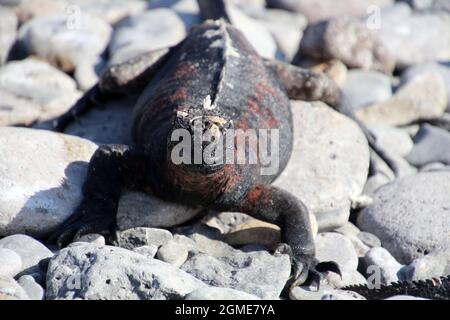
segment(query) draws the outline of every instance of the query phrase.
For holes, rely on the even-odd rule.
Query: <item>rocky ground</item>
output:
[[[357,295],[339,288],[349,284],[367,283],[370,278],[368,267],[376,266],[382,284],[400,280],[420,279],[450,274],[450,6],[449,0],[422,1],[366,0],[266,0],[233,0],[229,7],[232,23],[242,30],[260,55],[288,61],[326,73],[338,83],[345,95],[344,107],[354,112],[376,138],[377,144],[393,161],[391,167],[370,151],[365,137],[354,121],[322,103],[292,101],[295,130],[294,152],[287,168],[275,183],[301,198],[311,211],[319,261],[334,260],[341,266],[343,278],[328,273],[318,293],[300,286],[287,295],[283,289],[290,275],[289,257],[273,252],[280,236],[278,227],[240,213],[224,212],[206,212],[200,208],[188,208],[135,192],[125,192],[120,199],[118,222],[121,231],[118,246],[106,245],[103,235],[85,235],[61,251],[44,241],[48,233],[68,217],[79,202],[88,161],[100,143],[130,143],[130,116],[135,97],[108,102],[105,108],[93,110],[61,134],[51,131],[51,120],[63,113],[95,82],[104,67],[146,51],[173,45],[183,39],[191,26],[200,21],[196,0],[101,0],[0,0],[0,198],[0,299],[279,299],[362,299]]]

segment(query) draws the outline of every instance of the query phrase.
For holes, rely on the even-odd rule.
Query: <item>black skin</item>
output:
[[[322,272],[331,271],[341,273],[335,262],[316,263],[315,246],[308,211],[302,202],[290,193],[270,185],[286,166],[292,150],[292,118],[289,99],[322,100],[334,106],[339,102],[339,90],[333,82],[324,75],[301,69],[284,63],[262,59],[239,31],[223,20],[207,21],[193,28],[185,40],[173,48],[147,54],[108,69],[97,85],[90,90],[71,110],[56,121],[57,128],[62,129],[76,117],[90,109],[95,102],[99,103],[111,93],[142,92],[134,110],[133,125],[133,136],[136,146],[114,145],[101,145],[91,159],[83,191],[84,198],[75,212],[50,238],[63,247],[74,238],[89,233],[115,234],[117,203],[123,189],[134,189],[150,193],[160,198],[187,205],[199,205],[212,210],[242,212],[280,226],[282,241],[278,251],[290,254],[293,267],[292,287],[309,281],[318,286]],[[199,116],[206,126],[215,126],[224,137],[229,129],[278,129],[281,142],[279,148],[279,169],[274,175],[260,175],[260,164],[191,165],[187,164],[175,165],[171,160],[170,156],[173,145],[169,139],[173,130],[181,128],[193,129],[189,126],[190,121]],[[205,107],[205,97],[210,99],[213,109]]]

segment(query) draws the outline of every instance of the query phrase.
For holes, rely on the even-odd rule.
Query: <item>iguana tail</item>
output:
[[[450,300],[450,275],[440,278],[415,281],[401,281],[387,285],[383,285],[379,288],[369,289],[367,285],[358,285],[348,286],[341,289],[357,292],[369,300],[373,300],[384,299],[396,295],[407,295],[438,300]]]

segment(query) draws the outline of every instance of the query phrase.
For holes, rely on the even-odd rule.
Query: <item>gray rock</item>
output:
[[[380,175],[381,175],[386,178],[390,181],[394,180],[396,177],[393,171],[387,164],[377,153],[370,149],[371,169],[373,176]],[[392,157],[394,156],[390,155],[392,159]]]
[[[120,247],[127,249],[131,249],[142,246],[149,245],[154,245],[158,247],[168,243],[172,239],[172,235],[168,230],[153,228],[138,227],[129,229],[120,232],[117,240]]]
[[[382,42],[395,57],[397,67],[401,68],[429,61],[445,61],[450,59],[450,34],[447,32],[450,28],[450,13],[440,11],[412,12],[408,5],[402,3],[398,3],[394,6],[381,11],[382,22],[379,27],[373,30],[378,35]]]
[[[3,300],[28,300],[29,298],[26,293],[24,289],[11,277],[8,277],[0,275],[0,301]]]
[[[20,285],[25,291],[28,297],[32,300],[43,300],[44,296],[44,289],[36,282],[32,276],[28,275],[24,275],[24,276],[19,277],[18,282]]]
[[[117,215],[117,221],[119,229],[123,230],[135,227],[155,227],[164,228],[179,225],[189,220],[194,217],[200,212],[201,208],[197,206],[193,208],[162,200],[153,196],[138,192],[124,192],[121,197]]]
[[[157,258],[163,261],[179,267],[185,262],[188,257],[188,250],[182,245],[176,242],[169,242],[161,246],[157,253]]]
[[[375,234],[381,241],[383,246],[401,263],[410,263],[413,259],[421,257],[432,251],[449,244],[448,227],[450,223],[449,209],[450,205],[448,194],[450,189],[450,172],[438,172],[420,173],[416,175],[396,180],[380,188],[375,192],[373,204],[362,211],[358,216],[357,225],[363,230]]]
[[[400,271],[403,266],[385,249],[381,247],[377,247],[369,250],[363,258],[363,262],[366,268],[367,272],[371,275],[373,275],[375,270],[375,272],[379,272],[381,284],[387,285],[392,282],[396,282],[400,280],[399,275]]]
[[[417,75],[399,88],[391,98],[383,102],[374,104],[360,109],[356,111],[356,116],[362,121],[367,124],[386,124],[394,126],[408,124],[414,121],[432,119],[437,118],[443,114],[447,105],[447,95],[444,81],[439,75],[434,72],[430,72]]]
[[[347,74],[347,78],[343,85],[342,89],[344,96],[344,102],[347,103],[347,107],[351,110],[356,110],[361,107],[386,100],[390,98],[392,94],[392,82],[390,77],[380,72],[369,70],[350,70]]]
[[[16,275],[22,270],[22,261],[20,256],[14,251],[9,249],[1,248],[0,249],[0,276],[14,277]]]
[[[341,290],[325,284],[321,284],[319,291],[312,290],[307,287],[296,287],[291,290],[289,295],[290,299],[295,300],[366,300],[363,296],[351,291]]]
[[[307,25],[307,20],[302,14],[289,12],[284,10],[274,9],[270,9],[263,11],[265,15],[260,15],[258,19],[269,31],[273,37],[279,49],[283,54],[286,61],[292,61],[298,49],[299,44],[303,35],[303,31]]]
[[[381,243],[380,239],[373,234],[368,232],[360,232],[357,236],[363,243],[372,248],[379,247],[381,247]]]
[[[384,300],[429,300],[429,299],[418,297],[411,296],[407,295],[395,295],[397,296],[393,296],[386,299]]]
[[[9,92],[0,88],[0,126],[17,125],[30,125],[39,118],[42,110],[40,106],[32,102],[28,99]]]
[[[278,298],[285,284],[289,277],[291,269],[289,258],[287,255],[273,256],[266,251],[244,252],[230,248],[231,254],[220,257],[216,257],[203,253],[192,254],[182,266],[182,269],[207,284],[216,287],[223,287],[240,290],[257,296],[264,299],[274,299]]]
[[[392,126],[379,124],[369,126],[369,129],[376,139],[377,146],[389,154],[394,155],[405,156],[412,151],[414,144],[409,134],[405,131]]]
[[[28,55],[35,55],[45,60],[64,71],[69,72],[77,68],[78,65],[89,63],[93,70],[99,59],[99,57],[107,46],[112,32],[112,27],[107,23],[101,19],[91,15],[86,12],[82,13],[72,19],[68,19],[68,14],[58,14],[39,17],[36,17],[23,24],[19,30],[19,40]]]
[[[123,20],[116,26],[108,49],[111,57],[109,63],[114,64],[136,56],[142,53],[166,47],[172,46],[183,40],[186,35],[185,25],[179,16],[173,10],[165,8],[160,8],[142,12],[137,15],[129,17]]]
[[[277,47],[274,39],[269,31],[264,24],[244,14],[240,9],[233,5],[227,5],[227,12],[230,18],[231,24],[241,31],[254,48],[259,55],[263,57],[270,58],[274,58],[277,50]]]
[[[331,272],[325,275],[325,281],[335,288],[342,288],[347,286],[356,285],[368,285],[366,278],[362,274],[355,270],[342,269],[341,271],[342,275],[342,279],[338,274]]]
[[[202,282],[173,266],[158,260],[147,258],[140,254],[121,248],[109,246],[98,247],[91,244],[87,244],[63,249],[50,261],[47,276],[47,282],[46,299],[70,299],[79,298],[89,300],[105,299],[110,300],[126,300],[183,299],[188,293],[205,286]]]
[[[19,20],[19,23],[22,24],[35,17],[40,17],[54,15],[60,15],[65,13],[70,15],[71,11],[67,8],[69,4],[66,0],[61,0],[57,1],[51,0],[23,0],[14,2],[20,2],[15,5],[14,10]]]
[[[146,246],[137,247],[132,250],[133,251],[142,255],[143,255],[148,258],[154,258],[158,250],[158,247],[155,245],[144,245]]]
[[[352,222],[347,222],[342,226],[340,227],[335,229],[334,232],[336,232],[342,234],[346,236],[353,235],[351,236],[356,236],[361,232],[359,228],[355,226]]]
[[[400,271],[406,280],[418,280],[429,279],[434,277],[439,278],[440,276],[444,276],[450,274],[450,246],[440,249],[436,250],[425,256],[421,258],[416,259]]]
[[[77,121],[68,125],[64,132],[67,134],[74,135],[91,141],[97,144],[123,144],[132,145],[133,143],[131,137],[131,116],[134,103],[136,99],[133,97],[106,102],[105,108],[96,108],[78,118]]]
[[[432,162],[420,168],[420,171],[423,172],[443,171],[450,171],[450,166],[447,165],[447,166],[441,163],[437,162]]]
[[[427,10],[431,9],[440,10],[446,10],[450,13],[450,3],[446,0],[407,0],[407,3],[411,5],[414,9],[419,10]]]
[[[296,59],[296,61],[302,58],[307,57],[318,60],[338,59],[351,68],[371,69],[389,73],[393,71],[395,63],[393,56],[391,54],[365,24],[356,18],[344,17],[324,21],[311,25],[305,30]]]
[[[79,242],[91,243],[94,244],[98,246],[102,246],[106,244],[106,241],[104,236],[100,234],[85,234],[78,238],[75,238],[74,241]]]
[[[16,234],[0,239],[0,248],[8,249],[13,251],[19,255],[21,259],[22,263],[22,271],[36,266],[42,260],[53,256],[52,252],[40,242],[26,235],[20,234]]]
[[[358,257],[359,258],[364,256],[370,249],[371,248],[364,243],[356,236],[349,234],[350,235],[345,235],[352,243],[355,251]]]
[[[44,121],[55,117],[67,111],[80,96],[80,92],[76,90],[76,83],[67,75],[43,61],[39,61],[33,58],[28,58],[24,60],[10,62],[0,69],[0,97],[2,97],[2,110],[0,113],[0,124],[4,125],[25,124],[30,124],[35,121]],[[23,100],[27,100],[24,104],[24,115],[20,116]]]
[[[91,15],[96,16],[104,20],[109,24],[113,25],[130,15],[135,15],[145,10],[148,5],[146,1],[140,0],[129,0],[125,1],[121,0],[99,0],[95,1],[87,0],[70,0],[71,4],[79,7],[80,11],[89,13]]]
[[[88,141],[75,137],[41,130],[22,128],[2,127],[0,131],[0,152],[3,156],[0,162],[0,236],[21,233],[25,233],[39,237],[45,237],[56,227],[70,216],[81,200],[81,187],[84,181],[87,168],[87,163],[97,147]]]
[[[352,242],[345,236],[341,234],[333,232],[328,232],[324,233],[319,233],[316,238],[316,258],[320,261],[335,261],[339,266],[342,270],[355,271],[358,265],[358,257],[353,246]]]
[[[16,36],[16,29],[18,24],[18,20],[16,16],[12,10],[8,10],[4,8],[0,8],[0,27],[1,31],[0,36],[0,65],[2,65],[7,59],[11,48],[14,43]]]
[[[148,5],[148,9],[152,10],[160,8],[169,8],[179,15],[185,26],[187,33],[193,25],[201,23],[202,21],[198,4],[197,0],[157,0],[151,1]]]
[[[443,79],[446,85],[447,96],[448,98],[447,110],[450,111],[450,63],[445,63],[429,62],[424,64],[416,65],[412,66],[405,70],[401,75],[401,82],[403,83],[407,82],[412,78],[414,78],[417,74],[426,73],[430,71],[438,73]]]
[[[275,7],[289,10],[305,14],[310,22],[315,22],[335,17],[350,16],[365,16],[368,12],[368,8],[373,6],[380,7],[388,6],[392,4],[393,0],[343,0],[339,1],[327,0],[322,0],[318,2],[314,0],[268,0],[268,5]]]
[[[434,162],[439,162],[450,166],[450,133],[443,129],[426,124],[421,126],[419,131],[414,138],[414,147],[408,155],[407,154],[406,160],[413,165],[417,167],[421,167]]]
[[[198,4],[197,0],[179,0],[169,7],[176,12],[182,20],[185,25],[185,28],[188,33],[193,25],[200,24],[202,21]],[[161,1],[153,1],[149,4],[151,9],[153,4]],[[170,0],[166,2],[171,2]]]
[[[204,288],[198,289],[190,293],[186,296],[185,300],[261,300],[258,296],[254,295],[241,291],[228,288],[214,287],[206,287]]]
[[[369,195],[367,196],[372,196],[377,189],[384,185],[388,183],[392,180],[387,177],[384,174],[380,173],[376,173],[375,175],[371,176],[368,178],[364,187],[363,193]]]
[[[365,137],[358,126],[351,120],[321,103],[292,102],[292,107],[294,127],[294,143],[292,156],[286,168],[273,184],[290,192],[303,201],[311,213],[314,213],[320,230],[328,230],[341,226],[347,222],[349,214],[351,199],[360,195],[367,177],[369,162],[369,148]]]

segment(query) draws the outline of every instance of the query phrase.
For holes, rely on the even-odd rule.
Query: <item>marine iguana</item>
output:
[[[282,242],[277,250],[289,254],[293,268],[292,286],[309,283],[319,286],[322,272],[330,271],[341,274],[338,265],[333,261],[319,263],[315,258],[315,247],[307,210],[301,201],[288,192],[270,185],[286,166],[292,150],[292,118],[289,99],[312,101],[319,100],[337,108],[341,101],[341,92],[335,83],[323,74],[303,69],[284,62],[260,58],[240,31],[231,25],[222,1],[198,0],[205,23],[193,27],[186,39],[174,47],[152,51],[107,68],[96,85],[87,92],[70,111],[55,120],[56,129],[60,131],[77,117],[117,94],[141,94],[134,108],[132,133],[136,146],[103,145],[92,155],[83,189],[83,200],[75,211],[49,239],[63,246],[73,239],[87,233],[115,234],[118,200],[123,189],[135,189],[150,193],[163,199],[189,205],[199,205],[214,210],[243,212],[281,227]],[[261,161],[256,164],[213,164],[202,161],[196,164],[174,164],[170,156],[176,145],[169,139],[176,130],[183,129],[195,135],[194,121],[199,121],[202,129],[224,137],[235,129],[277,129],[282,142],[279,146],[279,168],[271,174],[261,175]],[[389,157],[377,148],[368,130],[350,113],[343,112],[359,124],[373,149],[389,163]],[[208,148],[209,144],[202,141],[201,151]],[[247,157],[250,150],[245,149]]]
[[[123,189],[135,189],[150,193],[163,199],[189,205],[198,205],[218,211],[237,211],[279,225],[283,242],[278,249],[289,254],[293,267],[292,286],[308,282],[319,283],[322,272],[331,271],[340,274],[339,268],[335,262],[316,262],[315,247],[308,211],[302,201],[289,193],[270,184],[285,167],[290,157],[292,145],[292,118],[289,99],[321,100],[330,105],[338,105],[341,93],[334,82],[326,76],[281,62],[261,58],[240,31],[222,19],[206,21],[194,27],[183,41],[174,47],[145,54],[110,68],[104,73],[98,84],[88,91],[69,112],[58,119],[57,125],[60,130],[75,117],[91,108],[95,100],[113,93],[142,92],[134,108],[132,133],[136,146],[116,145],[103,145],[92,155],[83,189],[83,199],[75,211],[49,239],[63,246],[75,237],[88,233],[114,233],[118,200]],[[170,138],[176,130],[183,129],[195,135],[194,120],[200,121],[202,130],[209,130],[219,137],[226,137],[232,129],[255,129],[278,129],[280,138],[278,170],[272,174],[260,175],[261,164],[235,163],[209,164],[203,160],[197,164],[174,164],[171,158],[174,145]],[[202,142],[202,151],[210,145]]]
[[[401,281],[387,285],[384,285],[379,288],[370,289],[367,285],[358,285],[348,286],[340,289],[356,292],[363,296],[367,299],[372,300],[383,299],[397,295],[408,295],[425,298],[439,300],[450,300],[450,274],[449,276],[432,279],[413,281]]]

